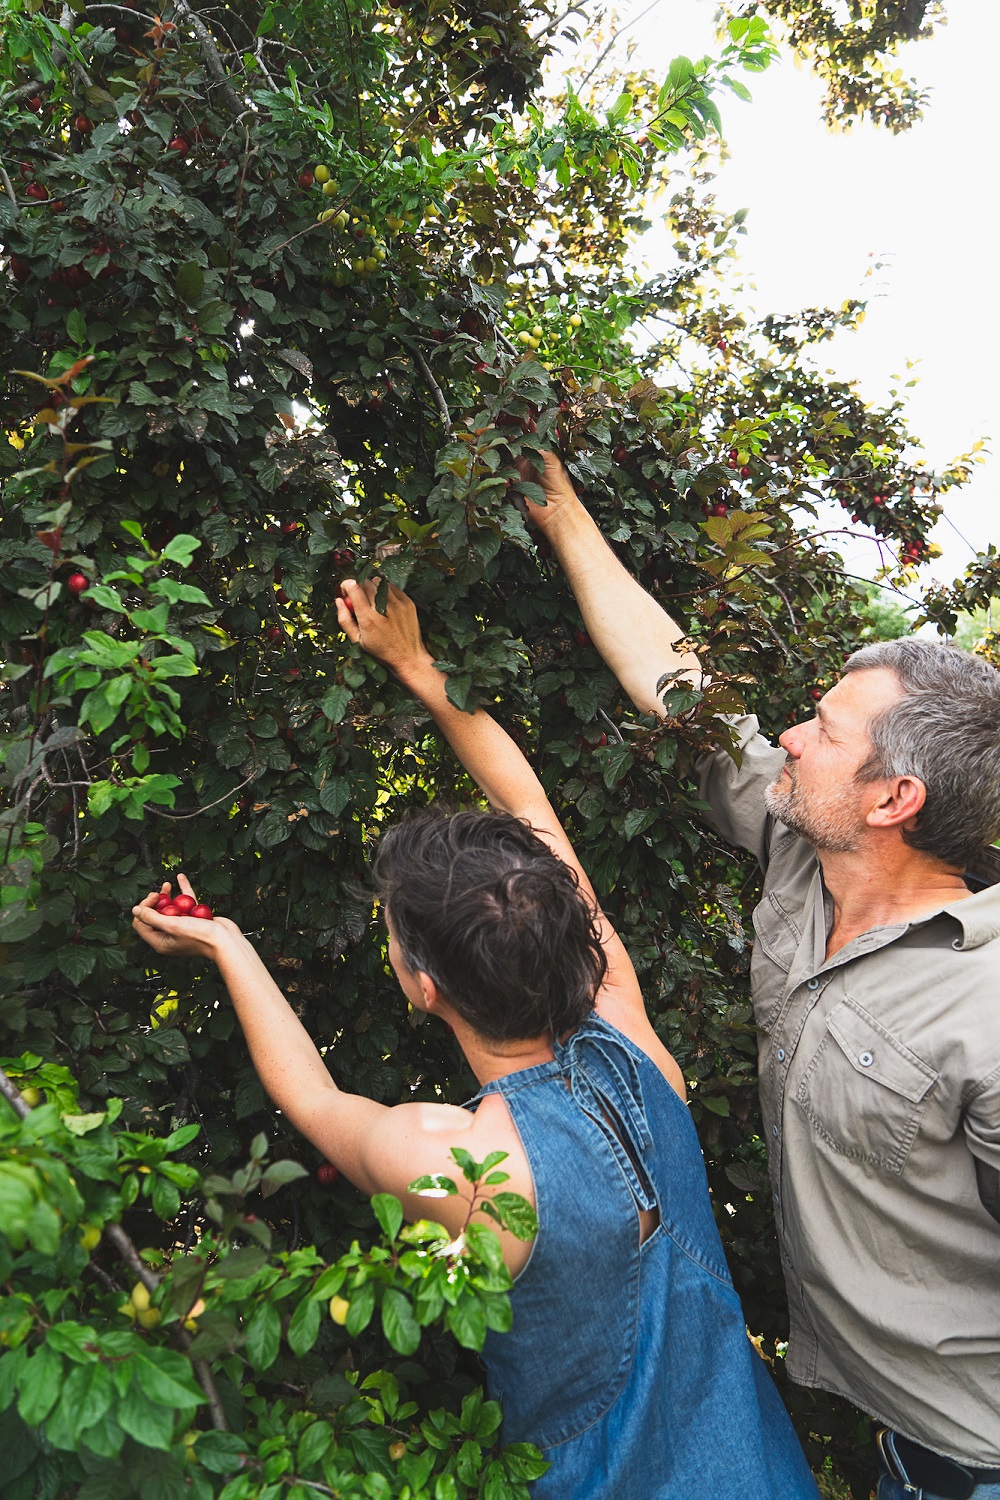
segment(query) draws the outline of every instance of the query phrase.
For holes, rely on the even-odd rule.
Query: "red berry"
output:
[[[313,173],[309,171],[304,171],[298,175],[298,185],[303,189],[309,189],[313,184],[315,179]]]
[[[591,639],[586,631],[582,629],[578,629],[574,634],[574,638],[577,644],[582,647],[588,647],[592,645]]]
[[[716,502],[709,507],[709,514],[713,516],[724,517],[728,514],[728,508],[724,502]]]
[[[43,100],[41,96],[32,96],[27,102],[28,109],[36,113],[40,113],[43,107]]]
[[[180,153],[186,153],[189,149],[189,143],[185,137],[178,135],[171,139],[167,148]]]
[[[744,466],[740,468],[740,478],[745,479],[749,477],[751,472],[749,466]]]
[[[335,1183],[339,1176],[339,1171],[332,1163],[326,1162],[317,1169],[316,1176],[321,1185],[326,1186],[331,1186]]]
[[[39,201],[43,201],[49,198],[49,194],[48,189],[42,184],[36,182],[32,182],[27,185],[25,190],[26,196]]]
[[[289,534],[297,532],[299,528],[299,523],[296,521],[281,523],[281,532]]]
[[[173,904],[181,915],[189,915],[198,903],[195,898],[187,894],[182,893],[173,898]]]
[[[283,632],[280,627],[275,625],[269,628],[265,633],[266,637],[273,642],[281,639]]]
[[[28,262],[17,256],[11,255],[9,261],[11,272],[15,280],[22,282],[30,278],[30,266]]]
[[[198,903],[192,907],[189,915],[194,918],[206,920],[213,920],[213,914],[211,908],[203,903]]]
[[[165,894],[160,896],[154,909],[161,914],[167,906],[173,906],[173,901],[171,897]]]
[[[721,352],[726,352],[729,347],[725,339],[719,339],[716,343],[715,347]]]
[[[171,901],[166,905],[161,907],[157,903],[157,909],[162,916],[169,917],[175,917],[183,914],[179,911],[175,904]]]
[[[356,616],[356,613],[354,605],[350,598],[345,593],[341,596],[348,611],[352,616]]]
[[[817,701],[821,699],[824,696],[822,688],[815,687],[810,690],[810,696]]]
[[[872,496],[872,504],[877,507],[881,507],[884,503],[883,497],[879,495]]]
[[[77,132],[81,134],[89,134],[93,129],[93,125],[89,118],[83,114],[79,114],[74,121],[74,126]]]
[[[730,466],[734,465],[738,458],[738,449],[732,447],[729,451],[729,458]]]
[[[67,581],[67,587],[73,595],[78,596],[89,587],[89,581],[86,576],[78,572],[70,575]]]
[[[629,451],[626,447],[620,446],[614,450],[614,458],[617,464],[624,464],[628,461]]]

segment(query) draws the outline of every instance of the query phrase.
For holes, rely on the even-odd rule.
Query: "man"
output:
[[[817,1490],[766,1367],[752,1348],[727,1270],[679,1070],[652,1030],[626,949],[608,923],[537,778],[516,745],[487,713],[460,713],[447,699],[446,682],[423,645],[413,604],[393,587],[385,617],[374,609],[375,585],[347,582],[337,610],[344,632],[388,665],[427,709],[498,812],[412,818],[383,833],[374,867],[389,932],[389,960],[411,1005],[447,1021],[481,1087],[474,1110],[429,1102],[388,1107],[337,1089],[313,1043],[248,942],[231,921],[159,916],[154,893],[134,909],[136,931],[157,951],[211,957],[221,970],[263,1085],[288,1119],[362,1191],[396,1193],[411,1219],[425,1216],[426,1203],[408,1187],[418,1177],[452,1172],[451,1147],[459,1145],[479,1160],[505,1152],[509,1187],[533,1202],[540,1226],[532,1246],[502,1231],[503,1260],[515,1275],[512,1331],[488,1336],[484,1351],[491,1394],[504,1404],[504,1440],[536,1443],[551,1466],[533,1488],[537,1500],[676,1500],[702,1494],[718,1500],[816,1500]],[[435,1213],[453,1237],[465,1229],[469,1204],[460,1196],[437,1199]],[[478,1186],[489,1195],[496,1185],[492,1173]]]
[[[1000,836],[1000,674],[979,658],[933,643],[910,640],[868,646],[851,657],[842,680],[821,699],[814,717],[780,735],[780,750],[762,738],[752,715],[737,721],[743,765],[721,752],[702,758],[700,788],[721,834],[755,854],[765,872],[751,973],[759,1042],[760,1083],[772,1188],[791,1314],[788,1369],[793,1380],[846,1395],[879,1423],[883,1470],[879,1500],[913,1496],[1000,1500],[1000,884],[1000,859],[988,846]],[[592,640],[639,710],[664,715],[657,686],[665,673],[682,672],[700,683],[699,658],[678,648],[683,633],[614,558],[555,457],[547,455],[541,481],[548,504],[526,508],[565,569]]]

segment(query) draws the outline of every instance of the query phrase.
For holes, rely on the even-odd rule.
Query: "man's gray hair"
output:
[[[983,658],[953,646],[911,638],[869,644],[853,653],[845,664],[845,672],[883,668],[893,672],[905,695],[873,718],[868,727],[873,753],[857,775],[867,781],[910,775],[924,782],[927,797],[913,831],[902,834],[907,843],[953,866],[964,868],[1000,836],[1000,673]]]

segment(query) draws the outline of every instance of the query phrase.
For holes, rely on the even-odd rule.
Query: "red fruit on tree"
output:
[[[814,700],[819,701],[824,696],[822,688],[815,687],[810,690],[810,695]]]
[[[276,641],[282,638],[283,632],[281,628],[275,625],[269,628],[265,633],[266,636],[269,640]]]
[[[173,904],[182,915],[186,915],[190,914],[198,903],[194,897],[184,893],[182,893],[173,898]]]
[[[186,153],[189,149],[189,143],[185,137],[178,135],[171,139],[168,145],[168,149],[181,153]]]
[[[337,1180],[339,1176],[339,1171],[332,1163],[325,1162],[317,1168],[316,1177],[322,1186],[332,1186]]]
[[[884,501],[883,497],[879,495],[872,496],[872,504],[877,507],[880,507],[884,505]]]
[[[628,461],[629,451],[626,447],[620,446],[614,450],[614,459],[619,464],[624,464]]]
[[[15,280],[22,282],[28,280],[31,274],[29,263],[18,256],[12,255],[9,261],[11,272]]]
[[[300,188],[307,189],[311,187],[315,180],[312,171],[305,170],[298,175],[298,184]]]
[[[728,508],[724,502],[716,502],[709,507],[709,513],[711,516],[724,517],[728,514]]]
[[[48,189],[42,184],[36,182],[32,182],[27,185],[25,190],[26,196],[39,201],[43,201],[48,199],[49,195]]]
[[[299,523],[296,521],[281,523],[281,531],[289,534],[297,532],[299,528]]]
[[[86,115],[80,114],[74,119],[74,127],[79,134],[89,134],[94,128],[92,123]]]
[[[726,352],[729,347],[725,339],[719,339],[714,346],[721,352]]]
[[[582,629],[578,629],[574,634],[574,638],[577,644],[582,647],[588,647],[592,645],[592,641],[587,632]]]
[[[743,479],[749,478],[751,471],[749,466],[744,466],[740,468],[740,477]]]
[[[210,907],[203,903],[199,903],[194,905],[189,914],[191,917],[206,920],[213,920],[213,914]]]
[[[66,582],[66,586],[73,595],[78,596],[89,587],[89,581],[87,577],[81,573],[77,572],[70,575]]]

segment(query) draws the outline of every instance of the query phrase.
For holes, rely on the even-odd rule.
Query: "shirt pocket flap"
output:
[[[874,1080],[915,1104],[920,1103],[937,1080],[935,1071],[882,1026],[879,1022],[848,996],[834,1007],[827,1018],[827,1028],[856,1072]]]

